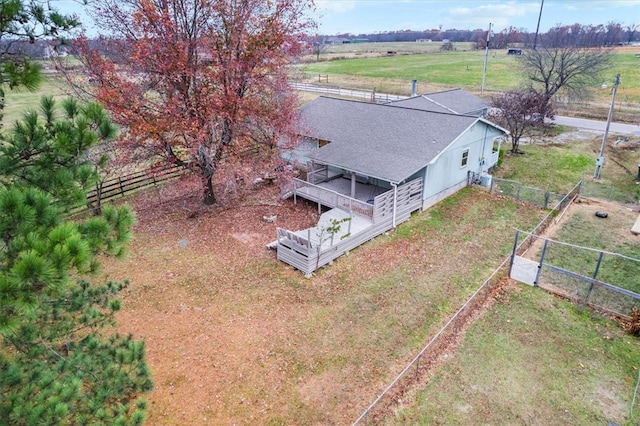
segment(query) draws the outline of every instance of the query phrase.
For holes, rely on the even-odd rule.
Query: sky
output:
[[[332,35],[345,33],[358,34],[404,30],[449,29],[487,29],[490,22],[494,31],[498,32],[510,26],[535,32],[542,1],[544,1],[540,25],[540,30],[545,31],[557,24],[569,25],[574,23],[595,25],[617,22],[624,26],[636,24],[640,25],[640,0],[469,0],[465,1],[445,0],[316,0],[317,7],[316,18],[319,34]],[[66,13],[77,13],[82,17],[82,7],[77,0],[58,0],[52,3],[60,11]]]
[[[318,33],[328,35],[344,33],[358,34],[404,30],[442,29],[487,29],[490,22],[496,32],[509,27],[524,28],[534,33],[538,21],[542,0],[481,0],[459,1],[433,0],[316,0],[320,15]],[[540,25],[540,30],[545,31],[557,24],[605,24],[614,21],[624,25],[640,24],[640,0],[544,0]]]

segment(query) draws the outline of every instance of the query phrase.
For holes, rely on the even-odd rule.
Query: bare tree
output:
[[[632,24],[627,25],[625,28],[626,36],[626,40],[627,44],[629,44],[635,40],[635,37],[637,33],[640,28],[639,24],[632,23]]]
[[[529,90],[513,90],[505,92],[498,96],[492,98],[492,107],[489,117],[490,119],[509,131],[512,145],[511,153],[516,153],[520,152],[519,147],[520,139],[533,129],[544,125],[544,116],[553,118],[553,111],[549,110],[542,114],[539,113],[544,107],[544,99],[536,92]]]
[[[455,51],[455,48],[452,42],[450,41],[446,41],[448,42],[443,42],[443,43],[440,48],[440,51]]]
[[[598,84],[601,73],[607,68],[613,53],[612,49],[600,46],[590,47],[577,46],[563,42],[562,33],[555,28],[543,36],[541,46],[535,49],[526,49],[520,57],[521,65],[530,85],[530,90],[536,92],[542,99],[540,114],[544,117],[547,111],[551,111],[553,98],[561,91],[572,97],[582,97]]]

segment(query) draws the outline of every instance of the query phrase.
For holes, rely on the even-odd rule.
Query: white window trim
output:
[[[469,148],[465,148],[462,152],[460,166],[461,169],[464,168],[468,167],[469,163],[469,154],[470,150]]]

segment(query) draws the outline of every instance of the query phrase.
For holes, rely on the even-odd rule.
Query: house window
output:
[[[469,152],[469,148],[463,150],[461,160],[461,168],[466,167],[468,163]]]

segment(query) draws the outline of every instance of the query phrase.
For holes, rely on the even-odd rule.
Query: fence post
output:
[[[490,182],[489,191],[490,194],[493,194],[493,189],[495,178],[492,178]]]
[[[520,191],[522,186],[519,182],[518,185],[518,186],[516,194],[516,201],[519,201],[520,199]]]
[[[519,238],[519,233],[520,231],[516,229],[515,237],[511,256],[508,275],[511,276],[511,274],[516,254],[517,246]]]
[[[538,283],[543,265],[544,259],[546,252],[548,244],[548,240],[545,240],[539,263],[538,268],[534,282],[534,287],[538,287]]]
[[[545,210],[546,208],[547,210],[550,197],[550,193],[548,190],[545,194],[544,207]]]
[[[595,270],[592,277],[595,281],[598,274],[600,266],[604,256],[604,252],[600,251],[599,256]],[[585,298],[585,303],[589,306],[589,302],[592,291],[594,287],[594,282],[592,281],[591,280],[590,285],[587,294]]]
[[[599,255],[599,256],[596,267],[594,273],[592,277],[594,279],[596,279],[601,265],[602,259],[603,261],[604,252],[601,251]]]

